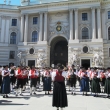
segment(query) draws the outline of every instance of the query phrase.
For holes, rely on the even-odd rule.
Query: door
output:
[[[30,67],[35,66],[35,60],[28,60],[28,66]]]
[[[81,66],[86,68],[87,70],[89,66],[90,68],[90,59],[82,59],[81,62]]]

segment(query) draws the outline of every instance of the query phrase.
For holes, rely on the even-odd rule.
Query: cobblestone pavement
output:
[[[35,92],[38,94],[30,96],[29,90],[28,86],[26,90],[26,91],[23,92],[23,96],[18,95],[17,97],[16,97],[14,92],[11,92],[10,96],[9,94],[9,98],[3,98],[1,94],[0,97],[0,110],[36,110],[34,109],[41,110],[56,110],[56,108],[54,107],[52,107],[52,92],[50,92],[50,95],[45,95],[44,91],[42,91],[42,87]],[[79,88],[77,85],[76,93],[78,94],[74,95],[70,95],[72,94],[68,91],[68,87],[67,86],[68,102],[68,107],[63,109],[66,110],[110,110],[110,99],[106,98],[105,99],[106,95],[104,94],[100,94],[99,97],[92,97],[94,96],[90,93],[88,93],[88,96],[82,96],[82,93],[79,92]]]

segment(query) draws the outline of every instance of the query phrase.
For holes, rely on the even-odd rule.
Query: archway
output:
[[[68,44],[67,39],[63,38],[65,37],[58,36],[54,38],[53,39],[50,44],[51,47],[50,52],[50,62],[51,66],[53,63],[55,65],[60,64],[66,66],[68,62]]]

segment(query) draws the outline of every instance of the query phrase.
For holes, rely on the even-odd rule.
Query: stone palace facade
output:
[[[3,4],[0,5],[0,65],[11,64],[18,65],[20,64],[29,66],[34,65],[40,67],[49,66],[60,63],[64,65],[69,65],[73,64],[77,66],[78,65],[87,67],[91,66],[92,67],[108,67],[110,64],[110,0],[52,0],[54,1],[48,0],[37,1],[33,3],[29,0],[21,0],[21,6],[14,6]]]

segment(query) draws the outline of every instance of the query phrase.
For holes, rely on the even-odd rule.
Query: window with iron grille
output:
[[[15,57],[15,51],[10,51],[9,57],[10,59],[14,59]]]
[[[17,26],[17,19],[12,19],[12,26]]]
[[[37,31],[33,31],[32,36],[32,42],[37,42],[38,38],[38,34]]]
[[[16,44],[16,33],[14,32],[12,32],[10,36],[10,44]]]
[[[82,21],[84,21],[88,20],[87,15],[87,13],[82,13]]]
[[[38,22],[38,17],[33,17],[33,24],[37,24]]]
[[[84,27],[82,30],[82,39],[89,39],[89,35],[88,28]]]
[[[108,19],[110,19],[110,11],[108,11]]]
[[[108,29],[108,40],[110,40],[110,26]]]

